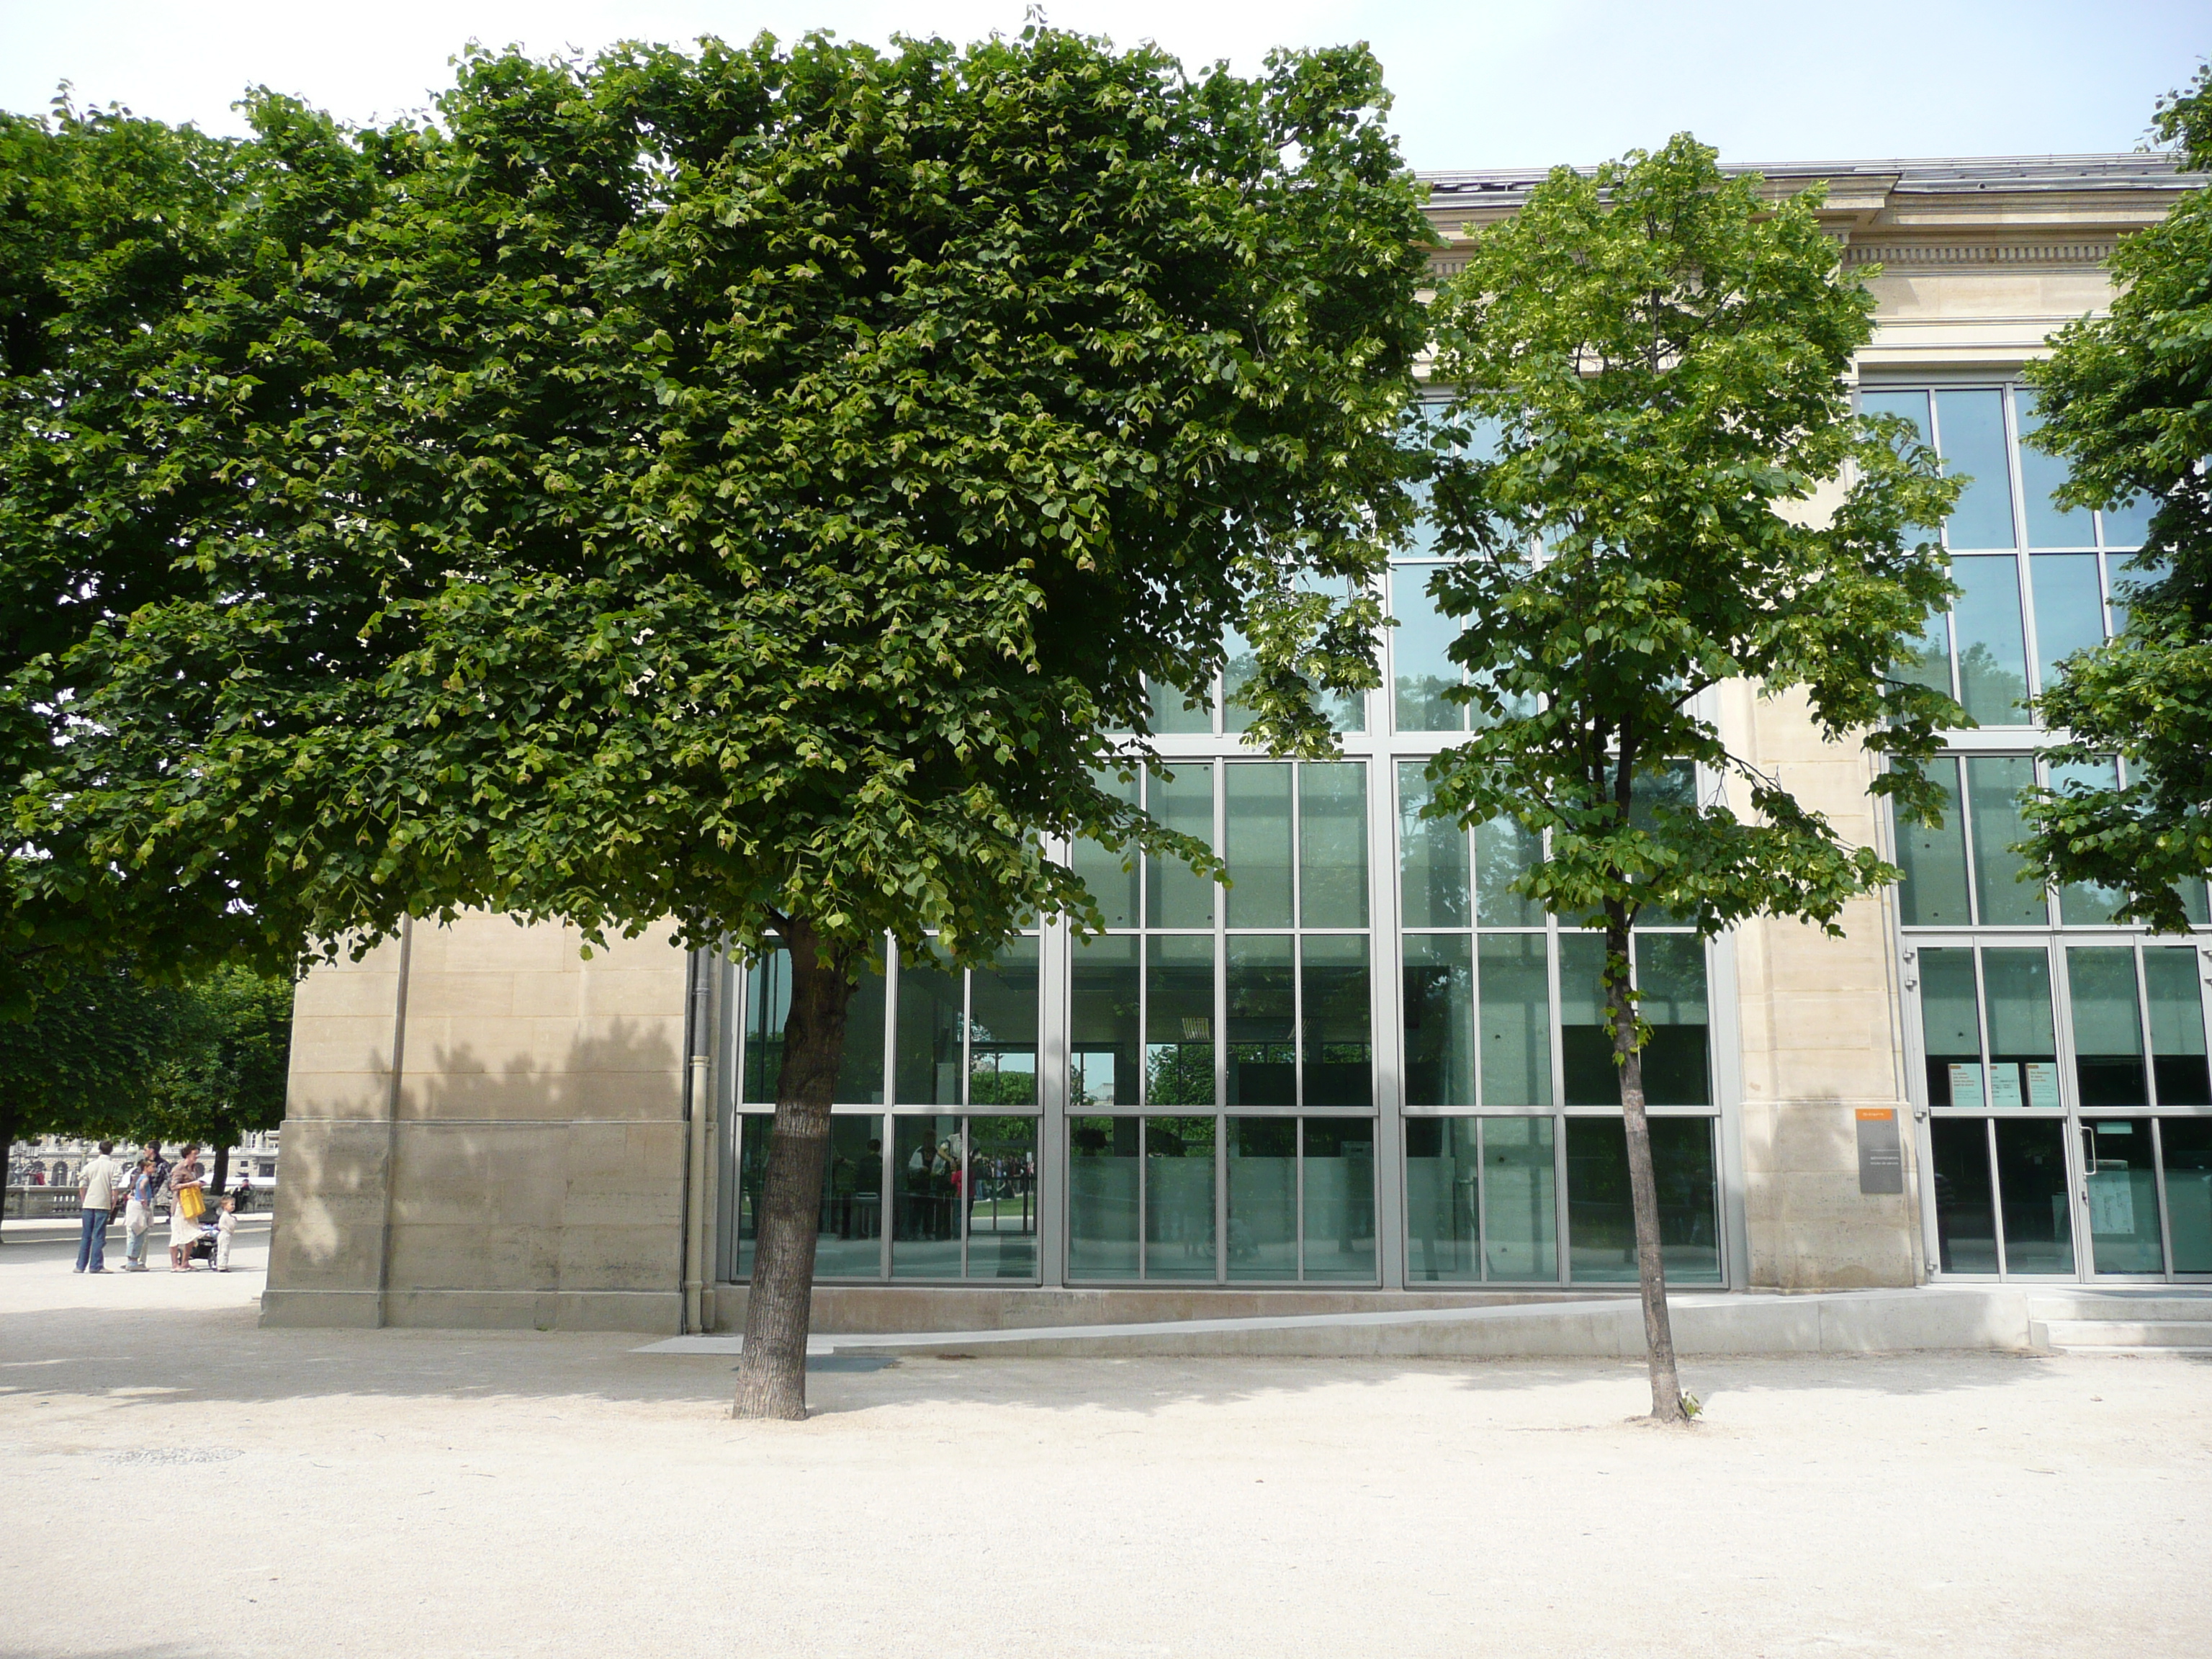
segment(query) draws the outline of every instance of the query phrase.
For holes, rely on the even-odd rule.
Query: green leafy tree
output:
[[[471,54],[431,125],[349,134],[277,100],[256,100],[252,255],[202,284],[137,376],[134,406],[79,449],[75,522],[143,510],[166,472],[220,483],[172,538],[196,585],[97,630],[70,656],[76,729],[18,804],[24,830],[53,851],[47,881],[176,894],[284,940],[357,948],[418,917],[475,906],[631,934],[664,925],[690,945],[787,951],[793,977],[737,1403],[741,1415],[798,1416],[828,1113],[850,998],[888,936],[979,963],[1035,915],[1098,914],[1048,836],[1211,862],[1092,779],[1147,722],[1146,679],[1196,692],[1219,670],[1232,628],[1257,650],[1244,693],[1262,742],[1310,755],[1333,744],[1317,695],[1374,684],[1372,577],[1407,515],[1397,434],[1423,334],[1419,205],[1380,120],[1387,99],[1364,50],[1281,56],[1254,81],[1040,27],[980,45],[621,47],[588,63]]]
[[[2069,738],[2049,754],[2059,763],[2124,760],[2126,779],[2117,787],[2076,783],[2027,795],[2023,809],[2034,833],[2021,850],[2045,882],[2106,886],[2123,895],[2115,919],[2178,932],[2189,925],[2178,884],[2212,875],[2212,191],[2191,191],[2160,223],[2122,240],[2110,263],[2119,292],[2107,317],[2076,320],[2057,333],[2051,356],[2027,368],[2045,420],[2028,441],[2070,463],[2062,499],[2078,507],[2114,507],[2146,495],[2156,502],[2143,550],[2126,568],[2124,631],[2101,647],[2070,656],[2036,705],[2041,720]],[[2212,170],[2212,67],[2160,102],[2153,130],[2194,171]]]
[[[1515,217],[1483,232],[1437,307],[1439,379],[1462,388],[1439,437],[1433,508],[1450,565],[1431,581],[1442,608],[1465,623],[1451,655],[1467,669],[1475,733],[1431,763],[1436,814],[1471,824],[1507,817],[1548,838],[1546,858],[1513,883],[1566,922],[1603,930],[1606,1017],[1622,1097],[1655,1419],[1681,1420],[1646,1115],[1631,930],[1662,913],[1711,936],[1753,915],[1801,917],[1834,934],[1845,901],[1897,876],[1870,848],[1848,847],[1824,817],[1727,745],[1705,694],[1731,680],[1801,696],[1826,738],[1860,737],[1888,766],[1872,787],[1911,817],[1936,805],[1920,769],[1959,712],[1947,696],[1891,672],[1953,591],[1941,553],[1906,529],[1941,522],[1960,486],[1891,423],[1854,419],[1844,375],[1870,331],[1873,301],[1816,222],[1814,193],[1771,202],[1754,175],[1723,173],[1713,152],[1685,136],[1586,174],[1555,170]],[[1663,787],[1693,765],[1727,786],[1730,800]]]
[[[288,978],[263,975],[241,964],[227,964],[173,994],[173,1030],[158,1064],[142,1084],[128,1131],[132,1138],[193,1143],[215,1151],[214,1189],[220,1193],[227,1185],[229,1152],[248,1133],[278,1128],[284,1116],[294,987]]]

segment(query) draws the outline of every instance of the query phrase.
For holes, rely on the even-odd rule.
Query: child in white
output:
[[[223,1200],[216,1224],[217,1231],[216,1272],[226,1273],[230,1270],[229,1261],[237,1226],[235,1199],[227,1197]]]

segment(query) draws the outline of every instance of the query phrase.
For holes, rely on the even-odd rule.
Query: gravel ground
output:
[[[1647,1398],[1639,1369],[1601,1362],[922,1359],[811,1379],[817,1416],[803,1425],[738,1425],[726,1418],[731,1360],[633,1355],[634,1336],[259,1330],[253,1321],[266,1244],[257,1218],[231,1275],[75,1277],[66,1243],[0,1245],[0,1652],[9,1656],[517,1655],[1224,1656],[2201,1654],[2212,1616],[2212,1364],[2183,1358],[1955,1357],[1700,1362],[1686,1378],[1709,1405],[1697,1429],[1668,1433],[1627,1421]]]

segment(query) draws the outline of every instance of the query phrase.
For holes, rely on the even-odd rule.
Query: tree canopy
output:
[[[1566,922],[1603,928],[1608,1022],[1622,1080],[1657,1417],[1679,1417],[1643,1100],[1630,932],[1638,920],[1673,919],[1708,937],[1756,915],[1798,916],[1836,933],[1844,903],[1898,874],[1871,847],[1853,847],[1774,775],[1730,748],[1708,694],[1728,681],[1801,696],[1825,738],[1857,741],[1885,763],[1872,787],[1910,817],[1937,802],[1920,769],[1960,714],[1949,699],[1893,671],[1954,590],[1933,537],[1909,526],[1940,523],[1960,488],[1893,422],[1855,418],[1845,375],[1871,331],[1872,299],[1818,223],[1816,191],[1772,202],[1755,175],[1722,171],[1713,151],[1685,137],[1587,173],[1554,170],[1514,217],[1483,230],[1437,305],[1437,377],[1458,390],[1437,431],[1434,513],[1445,565],[1431,585],[1442,610],[1464,620],[1451,656],[1465,668],[1474,731],[1431,764],[1435,814],[1473,823],[1507,817],[1544,839],[1544,857],[1513,883]],[[1685,787],[1695,768],[1727,793]]]
[[[2160,223],[2123,239],[2110,262],[2119,291],[2106,318],[2077,319],[2055,335],[2052,356],[2028,368],[2044,422],[2027,441],[2068,461],[2071,474],[2059,497],[2077,507],[2115,507],[2142,495],[2155,501],[2144,546],[2115,587],[2127,626],[2102,647],[2069,657],[2037,705],[2039,718],[2070,739],[2048,752],[2058,763],[2123,762],[2127,775],[2113,787],[2076,781],[2028,797],[2025,810],[2035,833],[2023,849],[2045,881],[2101,885],[2122,895],[2114,918],[2174,932],[2189,925],[2177,884],[2212,875],[2212,478],[2205,470],[2212,451],[2212,192],[2192,190]],[[2154,129],[2191,169],[2212,172],[2212,67],[2161,102]]]

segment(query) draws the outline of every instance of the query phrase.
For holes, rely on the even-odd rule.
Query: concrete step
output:
[[[2031,1338],[2037,1347],[2068,1351],[2148,1351],[2212,1352],[2212,1319],[2101,1318],[2036,1320],[2031,1322]]]

